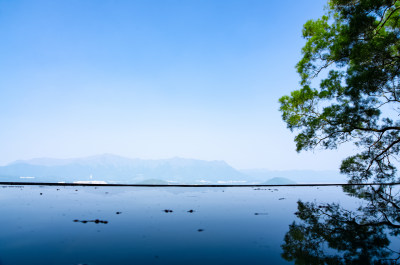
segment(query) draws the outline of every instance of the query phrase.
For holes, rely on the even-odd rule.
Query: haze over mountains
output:
[[[4,166],[0,166],[0,181],[62,182],[84,182],[95,181],[104,183],[141,184],[257,184],[263,183],[270,184],[319,183],[343,183],[345,179],[336,172],[288,171],[248,170],[238,171],[223,161],[209,161],[180,158],[154,160],[132,159],[109,154],[105,154],[83,158],[65,159],[39,158],[28,160],[19,160]]]

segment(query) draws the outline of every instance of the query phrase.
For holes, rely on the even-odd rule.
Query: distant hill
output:
[[[297,184],[296,182],[286,178],[279,177],[275,177],[275,178],[270,179],[267,181],[260,184],[267,185],[282,185]]]
[[[148,180],[144,180],[136,183],[134,184],[150,185],[167,185],[171,183],[168,182],[163,180],[157,179],[146,179]],[[175,182],[174,184],[176,184]]]
[[[302,170],[275,171],[264,169],[249,169],[245,170],[241,170],[242,173],[248,175],[250,180],[261,183],[264,183],[269,180],[275,178],[281,178],[288,179],[299,184],[314,184],[318,183],[322,184],[329,183],[347,183],[346,176],[342,175],[339,171],[324,171]]]
[[[236,170],[223,161],[207,161],[191,159],[178,158],[155,160],[132,159],[109,154],[94,156],[84,158],[64,159],[40,158],[29,160],[22,160],[16,161],[8,165],[0,167],[0,181],[21,181],[44,182],[64,182],[87,181],[104,181],[108,183],[139,183],[150,179],[185,184],[217,183],[219,181],[231,182],[234,181],[243,181],[248,178],[245,174]]]

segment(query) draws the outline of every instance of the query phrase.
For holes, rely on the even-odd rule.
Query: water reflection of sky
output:
[[[339,202],[343,208],[355,209],[362,203],[359,199],[345,195],[340,187],[275,187],[255,188],[247,187],[213,188],[147,187],[72,187],[2,186],[0,190],[0,225],[2,233],[0,239],[0,265],[13,264],[207,264],[292,264],[281,258],[283,240],[291,223],[296,219],[297,201],[317,201],[321,203]],[[90,222],[96,220],[107,222]]]

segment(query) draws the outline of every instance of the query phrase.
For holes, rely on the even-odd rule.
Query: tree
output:
[[[301,78],[300,89],[292,92],[290,96],[280,98],[282,117],[290,130],[298,132],[295,138],[297,151],[313,149],[317,147],[328,149],[336,149],[341,143],[352,142],[357,146],[360,152],[343,160],[340,171],[349,176],[349,183],[359,183],[372,180],[379,183],[396,181],[396,165],[400,149],[400,123],[398,118],[400,114],[400,0],[329,0],[326,14],[319,19],[307,21],[302,30],[306,43],[302,50],[303,57],[296,66]],[[317,76],[321,80],[317,88],[313,88]]]

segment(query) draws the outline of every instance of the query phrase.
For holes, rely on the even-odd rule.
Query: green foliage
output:
[[[353,142],[361,151],[354,156],[344,160],[341,167],[341,172],[349,175],[350,182],[358,183],[370,180],[379,182],[396,181],[396,168],[393,163],[398,157],[400,149],[400,123],[398,119],[400,112],[400,0],[329,0],[326,15],[319,19],[309,21],[304,25],[303,33],[306,43],[302,50],[302,57],[296,67],[301,79],[301,88],[280,99],[282,117],[290,130],[298,132],[295,138],[297,151],[313,149],[318,146],[328,149],[334,149],[344,142]],[[321,78],[318,88],[313,88],[313,80],[316,76]]]

